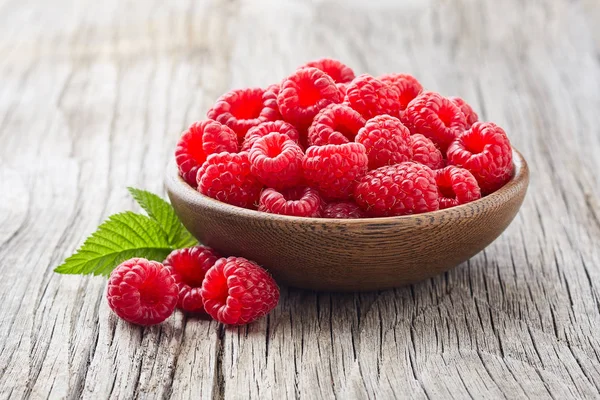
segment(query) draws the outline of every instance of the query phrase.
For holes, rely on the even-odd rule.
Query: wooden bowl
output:
[[[502,189],[474,202],[448,209],[411,216],[347,220],[292,217],[265,213],[231,206],[200,194],[181,179],[174,163],[169,166],[166,179],[166,185],[173,207],[187,229],[202,243],[216,249],[225,255],[242,256],[255,261],[269,270],[279,283],[305,289],[343,291],[361,291],[392,288],[429,278],[458,265],[481,251],[501,234],[515,217],[523,201],[529,181],[528,166],[520,153],[514,150],[515,175]]]

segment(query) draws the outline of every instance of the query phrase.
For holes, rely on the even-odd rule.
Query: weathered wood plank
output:
[[[481,1],[339,1],[186,1],[142,3],[60,1],[48,3],[7,0],[0,3],[0,178],[0,374],[0,398],[341,398],[595,398],[600,396],[600,201],[600,127],[600,32],[597,24],[600,8],[596,1],[505,2]],[[348,62],[358,72],[410,71],[428,87],[467,99],[483,118],[502,125],[530,163],[533,181],[522,211],[506,233],[485,251],[449,273],[410,287],[376,293],[352,294],[316,293],[284,288],[280,305],[269,317],[245,328],[227,328],[178,313],[161,326],[143,329],[124,324],[110,313],[103,298],[103,278],[57,276],[51,272],[108,214],[134,206],[124,188],[133,185],[161,192],[163,172],[180,131],[203,114],[218,95],[231,87],[270,84],[310,58],[333,56]]]

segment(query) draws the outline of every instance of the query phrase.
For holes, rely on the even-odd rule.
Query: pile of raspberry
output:
[[[417,79],[407,74],[387,74],[376,78],[366,74],[356,76],[351,68],[336,60],[322,59],[304,64],[282,81],[265,88],[235,89],[221,96],[207,114],[208,119],[192,124],[179,141],[175,154],[181,177],[202,194],[232,205],[272,213],[304,217],[329,218],[360,218],[393,216],[422,213],[464,204],[478,199],[501,188],[513,175],[512,149],[505,131],[493,123],[480,121],[470,105],[459,97],[445,97],[435,92],[425,91]]]
[[[112,271],[107,288],[107,298],[109,306],[120,318],[132,323],[145,326],[155,325],[165,320],[178,308],[186,312],[207,315],[219,322],[230,325],[241,325],[250,323],[266,315],[277,305],[280,293],[277,285],[268,272],[253,262],[241,257],[221,257],[215,250],[201,245],[173,251],[163,263],[140,258],[133,258],[122,263]]]

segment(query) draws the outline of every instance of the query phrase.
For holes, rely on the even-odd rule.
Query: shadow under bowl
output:
[[[184,225],[200,242],[217,250],[224,255],[242,256],[255,261],[270,271],[279,283],[299,288],[336,291],[363,291],[393,288],[426,279],[446,271],[469,259],[494,241],[507,227],[516,215],[525,197],[529,180],[528,166],[521,154],[513,150],[514,174],[511,180],[499,190],[477,201],[448,209],[408,216],[362,219],[328,219],[285,216],[244,209],[221,202],[200,194],[179,177],[175,162],[169,165],[166,178],[166,186],[172,205]]]

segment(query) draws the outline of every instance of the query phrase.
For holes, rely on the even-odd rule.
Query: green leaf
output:
[[[168,236],[158,222],[147,216],[130,212],[124,212],[112,216],[99,226],[98,230],[87,239],[79,250],[61,265],[55,269],[55,272],[65,274],[91,274],[108,276],[117,265],[126,260],[133,257],[140,257],[162,262],[170,252],[177,248],[169,242]]]
[[[152,193],[147,191],[129,187],[128,190],[141,207],[145,210],[152,219],[156,221],[166,234],[169,242],[177,248],[191,247],[197,244],[197,240],[193,237],[181,223],[171,205],[160,197]]]

